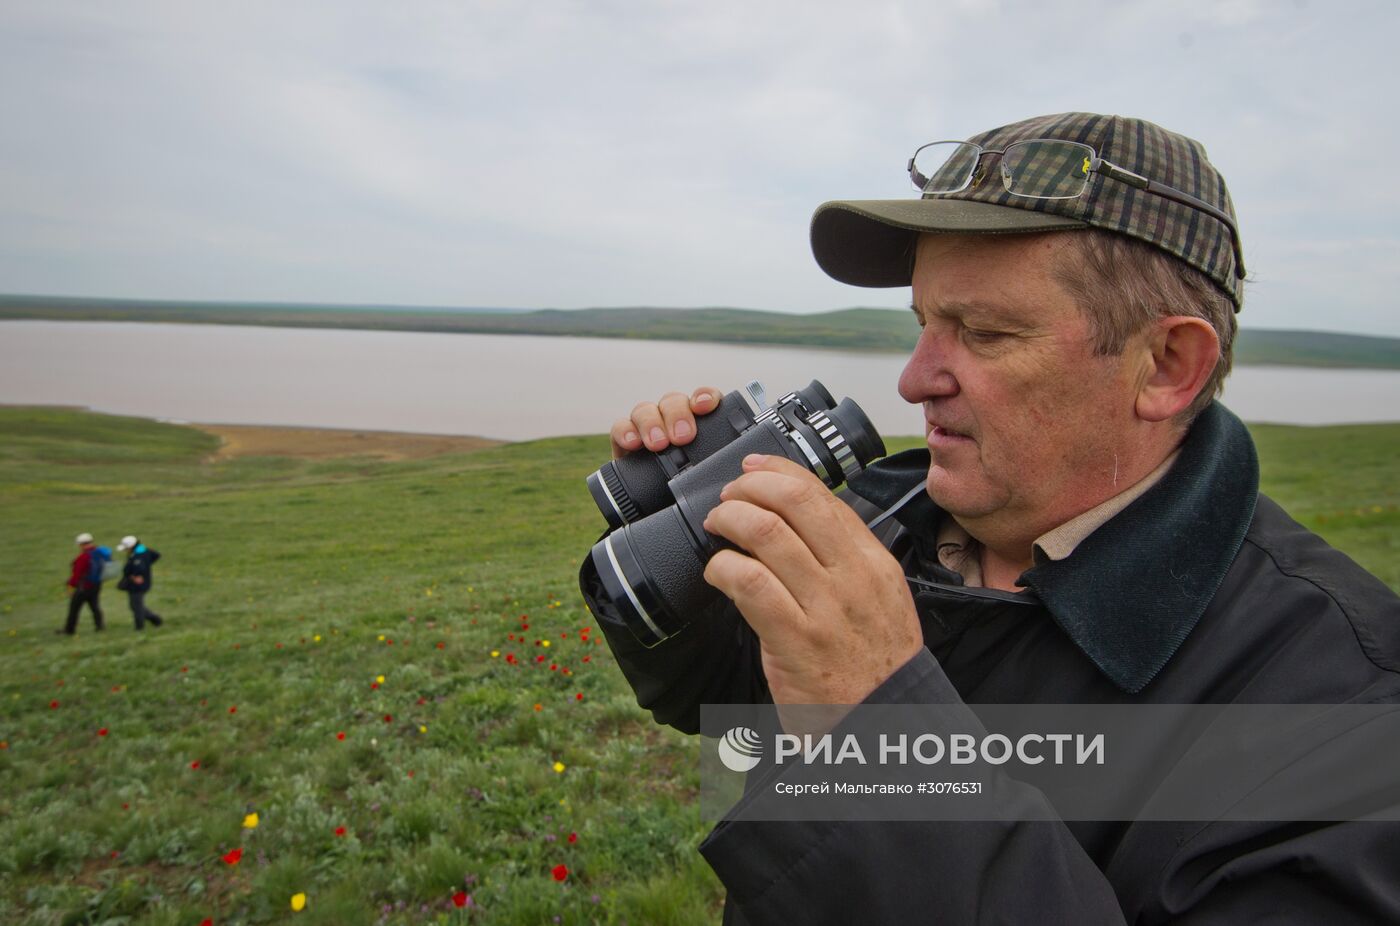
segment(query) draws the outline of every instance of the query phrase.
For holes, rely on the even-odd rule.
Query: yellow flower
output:
[[[290,903],[291,909],[295,912],[299,912],[303,910],[306,905],[307,899],[305,892],[299,892],[291,897]]]
[[[541,646],[546,648],[551,646],[551,640],[545,639],[541,641]]]
[[[497,650],[493,650],[490,654],[492,658],[497,658],[499,655],[499,651]]]
[[[381,642],[385,641],[386,637],[382,634],[380,634],[379,636],[378,634],[378,641]]]
[[[385,676],[381,674],[381,675],[376,676],[376,683],[381,684],[385,683]]]
[[[321,636],[318,634],[313,636],[313,642],[317,642],[317,643],[321,642]]]
[[[424,725],[420,725],[419,730],[420,728],[420,733],[421,733],[425,734],[427,731],[427,727]]]
[[[560,761],[555,761],[553,765],[553,770],[557,773],[563,773],[566,768],[565,764]]]
[[[246,815],[243,821],[243,827],[247,829],[256,829],[259,823],[259,818],[257,813],[251,813]]]
[[[425,590],[425,593],[426,597],[432,597],[434,591],[430,588]]]

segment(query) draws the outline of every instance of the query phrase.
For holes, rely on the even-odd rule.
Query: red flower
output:
[[[437,649],[441,650],[445,649],[445,642],[439,642],[435,645]],[[475,623],[475,621],[472,622]]]
[[[426,703],[426,699],[423,697],[419,697],[416,703],[419,705],[423,705]]]
[[[346,828],[343,826],[338,826],[334,831],[335,836],[340,837],[344,837],[346,834]]]
[[[391,723],[393,718],[391,714],[386,714],[383,719],[385,723]]]
[[[275,643],[275,648],[279,650],[283,648],[283,645],[280,643]]]
[[[96,734],[100,737],[106,737],[108,733],[108,728],[104,727],[98,730]]]
[[[541,654],[534,660],[538,663],[543,663],[545,656]]]
[[[213,922],[212,918],[206,918],[201,922],[200,926],[213,926]]]
[[[584,695],[581,691],[576,694],[576,700],[581,702],[584,698]]]
[[[235,848],[222,857],[223,861],[230,866],[237,865],[241,860],[243,853],[242,848]]]
[[[52,700],[49,704],[50,709],[56,709],[60,706],[60,702],[57,700]]]
[[[182,666],[181,670],[179,670],[183,673],[187,673],[188,671],[188,666]]]
[[[227,711],[231,714],[235,714],[237,711],[237,707],[235,706],[230,706],[229,711]]]
[[[129,808],[129,803],[124,803],[121,805],[123,810],[128,810]]]
[[[342,741],[346,738],[346,734],[342,731],[336,734],[336,738],[338,741]]]
[[[468,895],[463,891],[457,891],[452,897],[452,902],[456,908],[461,908],[465,907],[469,899]]]
[[[562,882],[568,877],[568,869],[565,865],[559,864],[554,867],[551,872],[554,880]]]
[[[190,763],[190,768],[193,770],[198,770],[200,767],[200,760],[195,760]]]
[[[586,663],[591,661],[591,655],[585,655],[582,659],[582,661]]]
[[[568,843],[573,844],[577,842],[578,837],[576,832],[571,832],[567,839]]]
[[[379,686],[377,682],[372,682],[370,686],[371,690],[376,690]]]
[[[110,859],[116,859],[120,854],[119,850],[112,850],[110,853]]]

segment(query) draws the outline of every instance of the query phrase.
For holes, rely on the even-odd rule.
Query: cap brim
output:
[[[1089,227],[1081,220],[1037,211],[974,201],[939,198],[898,200],[835,201],[822,204],[814,214],[811,227],[811,246],[818,265],[831,277],[841,282],[863,287],[894,287],[910,285],[916,240],[919,233],[978,234],[1004,234],[1029,233]]]

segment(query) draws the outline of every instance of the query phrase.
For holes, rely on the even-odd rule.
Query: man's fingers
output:
[[[854,530],[860,523],[850,508],[834,497],[824,484],[801,466],[784,459],[764,456],[763,468],[754,468],[746,464],[744,474],[724,489],[720,498],[727,500],[743,501],[772,512],[783,520],[823,567],[830,567],[851,556],[851,544],[858,541],[862,532],[874,543],[878,543],[869,532]]]
[[[730,501],[722,503],[711,510],[704,523],[706,530],[730,540],[764,565],[771,574],[788,589],[792,598],[799,603],[810,604],[826,592],[825,571],[812,552],[786,522],[776,513],[743,501]]]
[[[617,459],[627,453],[641,449],[643,445],[637,427],[630,418],[623,418],[615,422],[610,431],[613,458]]]
[[[690,398],[690,407],[692,412],[697,415],[703,415],[715,410],[718,406],[720,392],[712,387],[700,387],[693,392]]]
[[[782,641],[806,624],[806,615],[783,583],[761,562],[736,551],[726,549],[718,552],[711,558],[704,572],[705,580],[732,600],[755,632],[770,646],[782,647]]]
[[[678,392],[671,392],[662,397],[658,404],[664,423],[664,427],[667,439],[671,444],[682,446],[691,442],[695,435],[695,419],[690,406],[690,397]]]
[[[646,448],[654,452],[661,450],[670,445],[666,434],[665,423],[657,403],[640,403],[631,410],[630,418]]]

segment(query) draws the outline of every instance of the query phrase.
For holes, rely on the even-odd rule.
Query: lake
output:
[[[471,435],[518,440],[565,434],[602,433],[639,400],[707,384],[731,391],[753,378],[763,380],[772,398],[819,378],[839,398],[854,397],[884,435],[919,434],[924,430],[919,409],[900,400],[895,390],[904,355],[766,345],[732,345],[636,340],[105,322],[0,321],[0,403],[87,406],[99,411],[184,421],[325,427]],[[1400,371],[1350,370],[1238,366],[1227,383],[1225,402],[1245,420],[1305,424],[1400,420]]]

